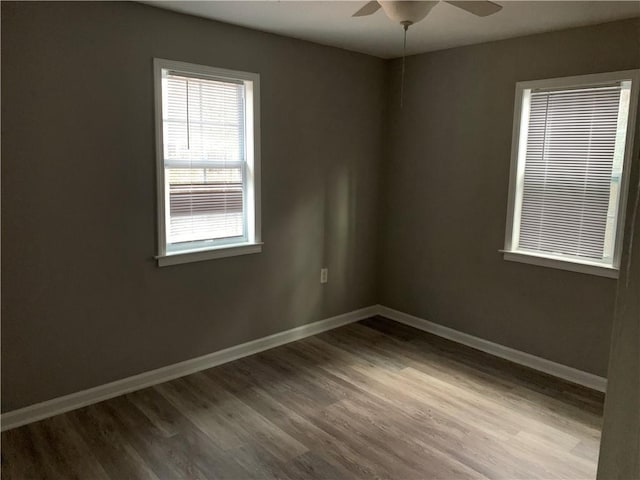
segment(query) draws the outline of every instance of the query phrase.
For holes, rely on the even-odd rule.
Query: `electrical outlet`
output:
[[[320,283],[324,283],[323,284],[328,282],[328,268],[321,268],[320,277]]]

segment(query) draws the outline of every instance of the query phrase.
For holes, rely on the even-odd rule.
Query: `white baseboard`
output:
[[[326,331],[377,315],[383,316],[390,319],[528,367],[601,392],[605,392],[607,379],[516,350],[380,305],[368,307],[288,330],[199,357],[74,393],[5,413],[0,416],[1,431],[5,431],[134,391],[181,377]]]
[[[56,398],[2,414],[0,420],[1,430],[4,431],[118,396],[200,371],[307,337],[373,316],[378,313],[378,306],[368,307],[291,329],[199,357],[122,379],[92,388]]]
[[[607,379],[602,377],[573,368],[523,352],[464,333],[384,306],[378,304],[378,314],[390,319],[456,342],[507,360],[592,389],[602,392],[606,391]]]

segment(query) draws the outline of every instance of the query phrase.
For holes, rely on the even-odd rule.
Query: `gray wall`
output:
[[[2,410],[7,411],[200,355],[378,302],[516,348],[601,375],[605,373],[616,281],[503,261],[498,253],[504,234],[514,83],[521,80],[640,67],[636,44],[640,21],[628,21],[439,52],[408,58],[404,109],[398,109],[398,63],[129,3],[2,3]],[[261,73],[264,253],[163,268],[156,267],[155,176],[152,71],[153,56]],[[329,284],[319,285],[319,268],[330,267]]]
[[[204,20],[133,3],[2,3],[2,410],[7,411],[173,363],[376,303],[375,250],[381,122],[386,92],[383,61],[363,55]],[[156,254],[155,174],[152,57],[159,57],[260,73],[262,94],[262,169],[263,253],[162,268],[151,258]],[[321,287],[318,274],[322,265],[330,267],[329,283]]]
[[[613,325],[608,383],[604,414],[604,421],[597,476],[599,480],[619,480],[640,479],[640,247],[640,214],[637,210],[636,219],[632,235],[630,223],[626,239],[624,265],[616,297],[616,313]],[[640,191],[635,200],[637,204],[636,208],[640,210]],[[640,170],[640,165],[635,166]]]
[[[379,301],[383,304],[477,336],[595,374],[606,375],[616,282],[612,279],[505,261],[498,251],[504,244],[515,83],[519,81],[640,68],[640,18],[602,25],[537,35],[413,56],[407,59],[404,108],[399,109],[399,60],[391,65],[388,150],[383,169],[383,221],[380,231],[383,265],[379,274]]]

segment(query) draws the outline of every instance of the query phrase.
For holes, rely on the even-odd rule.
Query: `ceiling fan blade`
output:
[[[448,3],[461,9],[473,14],[477,16],[483,17],[491,15],[496,13],[502,9],[502,6],[490,1],[445,1]]]
[[[367,2],[361,9],[352,15],[352,17],[357,17],[370,15],[374,13],[380,9],[381,5],[375,0]]]

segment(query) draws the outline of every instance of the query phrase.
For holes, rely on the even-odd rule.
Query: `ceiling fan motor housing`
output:
[[[436,1],[390,1],[378,0],[379,3],[387,16],[393,21],[406,26],[414,24],[425,18],[435,5],[440,2]]]

